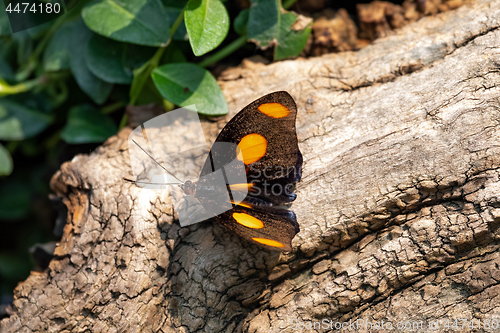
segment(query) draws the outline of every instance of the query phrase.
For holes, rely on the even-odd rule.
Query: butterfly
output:
[[[185,195],[194,197],[215,221],[248,241],[269,249],[283,251],[292,251],[291,241],[300,230],[295,214],[284,207],[297,199],[293,190],[301,178],[303,158],[298,146],[295,123],[297,114],[297,106],[291,95],[284,91],[279,91],[264,96],[249,104],[233,117],[220,132],[214,143],[202,168],[197,183],[189,180],[179,185]],[[229,193],[230,201],[220,198],[227,198]]]

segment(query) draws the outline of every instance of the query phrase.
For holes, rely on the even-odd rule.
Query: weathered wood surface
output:
[[[294,252],[281,255],[252,246],[209,222],[182,229],[173,219],[169,193],[145,192],[122,178],[130,171],[126,138],[129,132],[124,130],[91,154],[76,157],[53,176],[52,187],[69,208],[68,223],[47,273],[34,273],[15,290],[15,314],[0,322],[1,332],[58,331],[227,332],[238,331],[261,332],[293,332],[292,319],[305,324],[325,319],[335,321],[364,320],[389,322],[422,321],[425,332],[429,322],[446,318],[475,320],[500,319],[500,254],[498,250],[500,227],[500,1],[477,1],[456,10],[423,19],[377,41],[361,51],[264,65],[247,62],[240,68],[228,70],[219,78],[233,113],[251,101],[271,91],[288,90],[299,105],[298,134],[304,158],[303,180],[293,207],[302,230],[293,241]],[[440,322],[440,332],[447,331]]]

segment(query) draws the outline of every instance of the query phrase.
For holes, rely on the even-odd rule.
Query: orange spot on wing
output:
[[[282,118],[287,116],[290,114],[290,110],[285,106],[279,103],[266,103],[259,106],[258,110],[268,116],[274,118]]]
[[[233,201],[230,202],[234,205],[236,205],[248,208],[252,208],[253,207],[247,204],[246,204],[239,202],[241,203],[236,203]]]
[[[261,244],[262,244],[273,247],[283,248],[286,246],[280,242],[274,240],[263,238],[252,238],[252,240],[253,240]]]
[[[242,190],[249,191],[253,186],[253,184],[251,183],[239,183],[237,184],[230,184],[229,186],[230,190],[235,191],[244,191]]]
[[[267,140],[263,136],[256,133],[252,133],[247,135],[243,137],[237,147],[237,159],[244,162],[245,166],[246,165],[253,163],[259,160],[266,154],[267,148]]]
[[[243,213],[233,213],[232,215],[235,220],[240,224],[244,226],[249,228],[258,229],[263,228],[264,225],[263,225],[262,221],[250,215]]]

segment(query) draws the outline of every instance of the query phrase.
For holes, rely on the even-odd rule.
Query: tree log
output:
[[[264,65],[247,59],[240,67],[226,70],[219,79],[233,114],[258,97],[273,91],[287,90],[298,104],[297,132],[304,159],[303,176],[292,208],[302,229],[294,239],[292,253],[271,252],[250,244],[210,221],[182,228],[175,219],[168,191],[146,191],[123,179],[130,171],[127,139],[130,129],[123,130],[89,155],[78,155],[55,174],[50,185],[68,208],[67,226],[48,269],[42,273],[34,273],[15,289],[14,314],[0,322],[0,332],[140,332],[290,332],[302,327],[321,332],[334,325],[364,320],[366,324],[357,326],[358,332],[381,332],[372,324],[411,325],[420,333],[438,325],[440,332],[453,331],[453,321],[475,327],[500,320],[500,252],[500,35],[500,1],[475,1],[456,10],[419,20],[359,51]],[[215,133],[220,124],[205,123]]]

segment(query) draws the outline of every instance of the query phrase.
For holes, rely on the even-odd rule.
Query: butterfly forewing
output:
[[[292,184],[301,180],[302,155],[298,147],[295,124],[297,112],[297,107],[292,97],[287,92],[279,91],[262,97],[248,105],[229,121],[218,136],[215,142],[229,142],[235,144],[236,150],[212,151],[212,161],[208,158],[201,172],[201,176],[221,168],[229,162],[235,159],[241,160],[246,166],[247,183],[254,183],[254,190],[250,195],[260,197],[275,204],[289,203],[295,199],[295,195],[290,192]]]

